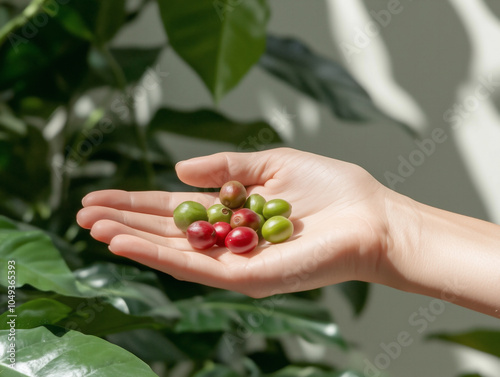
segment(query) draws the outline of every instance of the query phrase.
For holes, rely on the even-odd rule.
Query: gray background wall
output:
[[[462,127],[455,129],[442,118],[448,109],[467,100],[482,77],[492,74],[500,79],[500,59],[497,66],[495,53],[500,45],[500,2],[477,0],[424,1],[401,0],[402,10],[370,40],[370,44],[348,62],[341,48],[342,42],[351,42],[356,34],[356,27],[367,26],[369,11],[387,10],[388,0],[336,0],[326,1],[272,0],[270,29],[273,33],[300,38],[317,52],[343,63],[371,93],[379,104],[419,129],[427,138],[435,127],[443,128],[449,137],[405,182],[396,186],[396,190],[419,201],[452,211],[488,220],[500,222],[500,190],[500,144],[498,114],[498,92],[469,112]],[[386,371],[391,376],[433,376],[450,377],[469,371],[479,371],[491,377],[500,375],[500,361],[464,348],[424,340],[431,332],[444,330],[457,331],[481,327],[500,328],[498,320],[446,303],[444,312],[427,321],[428,328],[420,334],[410,322],[412,314],[435,304],[430,298],[405,293],[382,286],[373,286],[367,309],[359,319],[353,318],[344,300],[333,287],[327,289],[326,302],[334,314],[346,338],[360,345],[360,354],[345,354],[335,350],[329,351],[295,340],[290,341],[290,351],[304,358],[330,360],[343,365],[365,366],[365,360],[373,361],[384,351],[380,343],[392,343],[402,331],[408,332],[414,341],[410,346],[403,348],[400,356],[391,361]],[[397,170],[400,155],[407,157],[416,147],[414,142],[402,129],[386,124],[349,124],[336,119],[331,113],[260,70],[256,68],[220,103],[220,110],[236,119],[246,120],[262,118],[272,121],[277,111],[286,111],[290,116],[281,129],[288,146],[360,164],[385,184],[384,172]],[[207,91],[198,78],[170,49],[162,55],[160,66],[171,74],[162,82],[162,94],[156,92],[154,100],[159,104],[188,109],[213,106]],[[151,45],[166,42],[155,4],[151,6],[139,22],[118,36],[117,43]],[[207,144],[172,135],[165,142],[178,160],[236,148],[223,144]],[[486,39],[481,49],[477,44]]]

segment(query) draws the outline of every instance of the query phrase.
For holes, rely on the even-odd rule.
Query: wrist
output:
[[[419,203],[410,198],[390,190],[387,191],[385,198],[384,208],[385,218],[385,225],[386,233],[382,236],[385,237],[384,248],[380,253],[373,276],[373,282],[408,292],[414,292],[419,283],[419,265],[415,253],[421,248],[422,234],[424,223],[423,215]]]
[[[500,254],[497,249],[500,242],[500,226],[491,223],[428,206],[398,194],[389,195],[386,205],[388,237],[387,248],[381,257],[375,282],[405,291],[437,298],[494,316],[499,316],[500,304],[498,297],[498,288],[500,284]]]

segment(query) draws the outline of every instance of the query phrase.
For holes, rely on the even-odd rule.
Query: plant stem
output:
[[[141,158],[145,170],[148,188],[153,189],[154,187],[155,175],[153,167],[147,156],[147,151],[148,151],[145,131],[136,121],[136,115],[134,103],[126,102],[130,112],[133,125],[136,135],[138,145],[142,155]],[[125,93],[127,82],[122,69],[113,56],[106,47],[102,46],[100,50],[106,59],[121,91]]]
[[[45,4],[49,0],[32,0],[28,6],[18,15],[6,23],[0,30],[0,46],[3,45],[8,38],[10,34],[27,23],[27,22],[39,12],[40,12]]]
[[[114,57],[110,52],[108,48],[104,46],[99,46],[99,50],[102,54],[106,60],[110,68],[114,78],[120,90],[124,92],[126,89],[127,82],[124,74],[120,66]]]

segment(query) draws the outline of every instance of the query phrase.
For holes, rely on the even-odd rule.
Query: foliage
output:
[[[123,375],[151,377],[155,375],[149,366],[126,351],[99,338],[71,330],[65,333],[53,333],[45,327],[39,327],[32,329],[17,329],[16,338],[17,349],[16,356],[16,363],[22,372],[8,371],[3,374],[10,376],[38,376],[43,377],[69,375],[74,375],[76,365],[79,370],[78,375],[87,375],[91,370],[93,374],[102,376]],[[0,332],[1,345],[7,344],[8,331],[4,330]],[[7,356],[8,352],[2,352],[3,358]]]
[[[469,331],[457,334],[439,333],[430,335],[429,338],[453,343],[472,348],[495,356],[500,357],[500,331],[495,331],[488,329],[477,329],[475,330]]]
[[[1,376],[85,375],[89,369],[97,376],[155,376],[149,365],[163,363],[168,373],[182,363],[190,362],[190,376],[356,376],[355,372],[338,371],[331,366],[303,366],[286,354],[283,345],[289,336],[299,336],[327,347],[349,349],[331,315],[319,302],[320,290],[259,300],[181,281],[115,256],[76,225],[75,218],[82,197],[89,191],[107,188],[173,191],[183,187],[172,170],[176,162],[161,140],[163,136],[179,134],[246,150],[248,138],[265,131],[267,143],[257,148],[268,148],[281,142],[280,136],[266,121],[239,121],[210,108],[190,110],[160,107],[147,125],[139,124],[136,109],[143,99],[140,94],[161,86],[168,75],[157,62],[162,53],[170,47],[198,74],[217,104],[252,69],[262,69],[330,108],[337,117],[356,123],[367,120],[392,120],[378,110],[360,85],[339,64],[320,57],[298,41],[267,35],[267,23],[271,15],[267,1],[158,0],[157,4],[147,0],[129,4],[123,0],[33,0],[23,10],[18,1],[3,1],[0,7],[0,229],[0,305],[2,309],[0,331]],[[132,25],[149,5],[157,6],[169,41],[168,46],[113,46],[113,38],[123,29]],[[359,315],[367,296],[367,283],[355,282],[341,285]],[[15,340],[19,349],[15,360],[22,372],[12,370],[9,354],[12,312],[17,315]],[[259,352],[247,347],[253,337],[264,340]]]
[[[427,339],[434,340],[438,340],[470,348],[500,358],[500,331],[491,329],[481,328],[454,334],[448,333],[434,333],[429,335]],[[479,374],[475,373],[465,374],[458,377],[483,377]]]

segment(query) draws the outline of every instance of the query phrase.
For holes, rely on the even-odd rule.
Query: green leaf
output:
[[[266,50],[259,63],[262,68],[283,81],[322,104],[327,106],[338,118],[349,121],[378,121],[394,123],[404,126],[406,130],[413,132],[410,128],[391,118],[379,110],[368,94],[342,66],[338,63],[316,54],[300,41],[292,38],[281,38],[273,36],[268,36]]]
[[[158,76],[161,81],[170,74],[164,71],[158,71],[154,65],[163,49],[163,46],[158,46],[156,47],[138,47],[116,48],[111,48],[110,52],[120,65],[128,82],[134,82],[139,80],[149,69]],[[150,83],[147,84],[154,86],[159,83]]]
[[[50,176],[49,157],[49,146],[47,142],[43,137],[42,132],[34,126],[28,126],[26,130],[27,132],[24,136],[14,137],[9,141],[0,141],[0,183],[0,211],[7,215],[16,212],[16,201],[11,200],[7,201],[7,197],[16,197],[18,201],[31,204],[45,202],[50,194],[50,179],[46,178]],[[18,219],[27,213],[25,213],[17,213]],[[33,187],[37,188],[35,191]]]
[[[217,357],[217,348],[215,347],[220,341],[223,335],[222,332],[191,332],[174,333],[168,330],[165,334],[168,339],[182,352],[186,355],[188,355],[190,359],[201,362],[213,359]]]
[[[127,266],[122,267],[111,264],[98,264],[75,271],[74,276],[64,273],[68,287],[72,284],[79,288],[69,292],[54,284],[51,290],[70,297],[58,296],[58,301],[46,299],[39,299],[30,301],[16,308],[16,313],[20,319],[17,328],[31,328],[39,325],[54,324],[66,328],[100,336],[108,334],[140,328],[160,328],[171,325],[179,313],[176,308],[167,298],[161,290],[153,285],[156,281],[154,273],[150,272],[142,272],[135,268]],[[20,262],[17,258],[15,266],[16,283],[23,284],[23,271],[20,267]],[[62,277],[55,273],[48,280],[52,282],[58,282]],[[52,258],[46,258],[54,264],[61,264]],[[36,287],[40,287],[31,280],[27,282]],[[28,266],[28,271],[32,271],[34,266]],[[7,232],[1,230],[0,237]]]
[[[134,83],[141,79],[145,74],[149,74],[147,86],[155,87],[159,85],[159,81],[164,79],[169,73],[161,70],[157,72],[157,67],[153,67],[163,47],[146,48],[138,47],[136,48],[114,48],[109,51],[114,60],[118,63],[127,83]],[[108,59],[104,56],[102,52],[97,49],[92,49],[89,54],[89,65],[104,83],[118,87],[120,86],[116,81],[113,71],[113,67],[110,67]],[[90,83],[95,85],[98,83]]]
[[[119,310],[104,299],[98,298],[88,298],[84,299],[68,298],[58,298],[73,310],[70,314],[56,322],[55,325],[70,330],[75,330],[90,335],[102,336],[138,329],[161,329],[168,325],[164,318],[156,317],[145,315],[133,315],[123,311],[123,307]]]
[[[175,306],[157,285],[156,275],[150,271],[142,271],[132,266],[121,266],[110,263],[96,263],[92,265],[75,271],[74,275],[80,289],[78,297],[58,297],[59,301],[73,308],[74,312],[63,320],[57,323],[61,327],[73,329],[89,334],[98,335],[103,335],[140,328],[160,328],[171,325],[174,320],[179,316],[179,312]]]
[[[2,215],[0,215],[0,229],[5,230],[5,229],[9,229],[13,230],[18,229],[18,227],[17,223],[10,219]]]
[[[52,325],[67,317],[72,310],[69,306],[63,304],[55,300],[44,298],[39,298],[23,304],[15,308],[15,325],[16,329],[29,329],[45,325]],[[0,330],[8,330],[9,328],[8,321],[13,318],[8,316],[13,313],[7,311],[0,316]]]
[[[94,34],[88,24],[82,16],[80,12],[69,4],[59,8],[55,18],[67,31],[76,36],[83,39],[90,41],[94,38]],[[93,2],[88,2],[87,5],[89,8],[93,8],[97,9],[96,4],[90,4]]]
[[[16,328],[31,328],[43,325],[56,325],[66,329],[77,330],[84,333],[99,336],[141,328],[151,328],[158,329],[166,326],[170,327],[173,321],[178,315],[176,308],[168,302],[160,290],[148,285],[136,281],[134,286],[125,285],[121,282],[112,283],[110,277],[102,273],[91,273],[91,277],[85,279],[91,285],[99,282],[106,286],[94,292],[99,297],[59,297],[58,301],[51,299],[43,298],[32,300],[15,308],[15,314],[17,315]],[[0,329],[6,329],[10,312],[6,312],[1,317]],[[122,273],[121,278],[131,278],[134,269],[125,266],[126,274]],[[140,280],[141,276],[135,274],[136,279]]]
[[[47,24],[37,29],[32,38],[28,39],[16,34],[18,39],[15,43],[8,43],[0,46],[0,61],[2,61],[2,68],[0,72],[0,90],[8,90],[14,97],[12,101],[16,104],[30,96],[37,97],[43,100],[58,102],[67,102],[70,95],[77,90],[86,77],[88,67],[86,57],[88,46],[88,42],[69,34],[59,22],[49,17]]]
[[[138,377],[158,377],[147,364],[130,353],[102,339],[72,331],[60,336],[55,335],[45,327],[40,327],[33,329],[17,329],[16,338],[15,368],[12,368],[9,359],[9,351],[10,343],[8,330],[0,330],[0,364],[3,368],[2,376],[9,377],[48,377],[61,376],[84,377],[91,375],[96,377],[105,376]]]
[[[107,133],[99,143],[95,143],[95,146],[89,159],[116,162],[122,169],[125,165],[123,161],[128,159],[138,161],[142,163],[143,152],[137,142],[138,135],[136,127],[128,126],[116,122],[116,127],[120,129]],[[170,156],[159,144],[155,138],[151,137],[147,141],[147,157],[149,162],[163,165],[172,166]],[[129,99],[120,98],[116,100],[116,111],[123,111],[124,118],[129,115],[128,109],[124,103]],[[75,158],[72,163],[77,162]],[[68,157],[71,158],[70,154]]]
[[[362,374],[352,371],[331,371],[325,370],[315,367],[310,366],[306,367],[292,365],[284,368],[274,373],[266,374],[265,377],[361,377]]]
[[[7,105],[0,103],[0,127],[2,127],[8,131],[15,134],[19,136],[25,136],[27,133],[27,125],[20,119],[15,116]]]
[[[56,15],[56,19],[67,31],[76,36],[85,40],[92,41],[101,46],[112,39],[125,22],[125,0],[108,0],[104,1],[92,0],[87,0],[84,2],[73,2],[60,6]]]
[[[82,287],[81,290],[83,295],[95,297],[100,297],[118,309],[125,313],[129,313],[133,315],[150,316],[154,316],[168,320],[179,317],[179,312],[173,303],[172,304],[162,290],[155,286],[157,284],[156,275],[150,271],[141,271],[135,267],[127,266],[121,266],[110,263],[95,263],[94,265],[81,269],[75,271],[74,273]]]
[[[99,44],[103,44],[112,39],[124,23],[125,19],[125,0],[107,0],[99,2],[99,11],[97,15],[95,31],[96,41]]]
[[[250,360],[259,368],[262,373],[271,373],[281,369],[291,364],[290,358],[288,356],[285,350],[283,342],[277,339],[266,338],[266,347],[262,349],[247,355]]]
[[[298,299],[289,295],[271,297],[264,299],[254,299],[232,292],[221,291],[202,297],[178,301],[174,302],[182,314],[174,329],[179,332],[230,331],[236,328],[247,333],[258,333],[270,336],[293,333],[301,336],[311,341],[320,341],[326,344],[345,346],[345,342],[339,333],[338,326],[331,319],[325,308],[317,303],[311,301]]]
[[[360,315],[364,308],[366,304],[368,298],[370,285],[368,283],[360,281],[348,281],[342,283],[336,284],[336,287],[340,289],[340,292],[344,295],[351,305],[356,316]]]
[[[211,363],[205,367],[201,370],[194,374],[193,377],[240,377],[240,375],[233,370],[228,367],[224,365],[216,364],[211,364]]]
[[[2,5],[0,7],[0,27],[3,27],[10,19],[11,18],[7,7],[6,7]]]
[[[427,338],[441,340],[458,344],[472,348],[495,356],[500,357],[500,331],[496,330],[480,329],[458,334],[454,334],[440,333],[432,334]]]
[[[6,230],[10,229],[24,231],[41,231],[46,234],[50,237],[54,245],[60,252],[62,256],[71,269],[71,267],[78,268],[82,266],[82,262],[74,246],[64,239],[52,232],[44,231],[41,229],[30,224],[18,221],[18,222],[11,219],[0,214],[0,230]]]
[[[159,0],[159,5],[162,19],[170,44],[174,49],[196,72],[206,85],[216,102],[234,87],[258,60],[264,51],[266,26],[269,16],[269,10],[266,0],[252,0],[235,2],[218,0],[199,0],[195,1],[175,0]]]
[[[281,142],[281,139],[274,129],[265,122],[259,121],[245,123],[237,122],[211,110],[203,109],[191,112],[163,108],[158,110],[150,123],[148,131],[153,134],[159,131],[163,131],[201,139],[228,143],[237,146],[239,151],[264,149],[267,145]]]
[[[28,284],[42,291],[53,291],[64,295],[73,296],[77,296],[81,294],[77,287],[76,280],[64,261],[58,251],[53,245],[50,238],[41,231],[20,231],[19,230],[0,230],[0,264],[2,267],[0,271],[0,284],[4,286],[9,286],[8,276],[6,267],[10,261],[15,261],[15,286],[18,287]]]
[[[127,350],[146,362],[160,361],[172,363],[188,359],[187,355],[178,349],[177,342],[174,343],[160,331],[148,329],[139,329],[126,332],[122,332],[109,335],[106,338],[113,343]],[[189,357],[194,358],[190,352]]]
[[[58,300],[71,307],[81,311],[85,309],[93,315],[102,311],[104,307],[108,304],[123,313],[138,316],[155,318],[157,323],[169,323],[179,315],[178,311],[160,288],[153,286],[158,283],[153,272],[143,272],[133,267],[102,263],[83,268],[72,273],[67,266],[58,251],[53,245],[49,237],[40,231],[22,231],[10,229],[12,225],[6,221],[6,229],[0,229],[0,264],[5,267],[0,270],[0,284],[6,287],[15,275],[15,287],[19,287],[28,284],[42,291],[52,291],[69,298],[62,298]],[[154,322],[150,319],[132,319],[123,316],[116,324],[121,328],[137,328],[137,321],[142,324]],[[89,324],[88,317],[77,315],[73,320],[80,328]],[[8,269],[9,261],[15,261],[15,274],[8,275]],[[116,314],[112,308],[105,312],[111,320]],[[95,325],[91,330],[99,334],[106,331]],[[99,302],[92,301],[91,298],[98,298]]]

